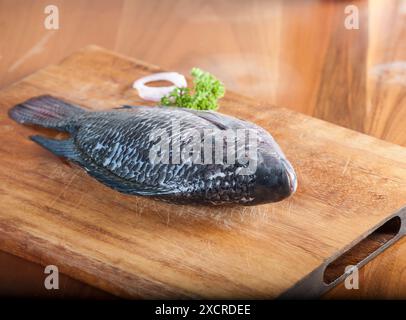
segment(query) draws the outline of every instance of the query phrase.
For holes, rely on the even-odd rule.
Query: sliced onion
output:
[[[176,72],[160,72],[162,73],[157,73],[143,77],[137,80],[133,84],[133,88],[137,89],[139,95],[142,99],[150,101],[160,101],[163,96],[167,95],[171,92],[177,87],[187,87],[187,83],[186,78],[182,75]],[[162,80],[171,82],[175,85],[170,86],[154,87],[148,86],[145,84],[154,81],[162,81]]]

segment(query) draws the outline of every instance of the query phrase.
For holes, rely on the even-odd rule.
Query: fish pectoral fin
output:
[[[80,159],[80,155],[76,148],[72,139],[71,138],[63,140],[59,140],[47,138],[39,135],[30,136],[30,139],[56,155],[62,157],[78,162]]]
[[[168,195],[176,193],[176,190],[163,187],[148,186],[143,184],[138,184],[135,182],[126,180],[118,176],[107,169],[99,167],[94,164],[87,164],[83,166],[87,173],[95,179],[109,187],[122,193],[130,194],[134,195],[151,196],[157,196]]]

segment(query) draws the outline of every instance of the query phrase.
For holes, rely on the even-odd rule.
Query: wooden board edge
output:
[[[305,299],[316,299],[321,297],[325,293],[344,281],[352,273],[344,273],[335,280],[330,283],[326,284],[324,280],[324,276],[326,269],[331,263],[351,250],[381,227],[393,219],[400,219],[400,224],[399,229],[395,236],[383,244],[377,249],[368,255],[361,261],[355,265],[359,269],[395,243],[404,236],[406,235],[406,206],[405,206],[379,223],[367,233],[361,236],[348,247],[344,249],[338,254],[330,258],[312,272],[289,289],[276,298],[280,300]]]

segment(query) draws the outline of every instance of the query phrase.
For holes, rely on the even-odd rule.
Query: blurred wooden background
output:
[[[72,0],[66,1],[0,0],[0,89],[51,63],[56,63],[76,50],[91,43],[159,65],[166,69],[186,73],[195,65],[213,73],[223,80],[227,88],[269,103],[290,108],[406,147],[406,0],[341,1],[315,0],[222,0]],[[397,243],[367,265],[360,273],[360,290],[346,290],[342,284],[327,294],[326,298],[406,298],[406,238]],[[0,253],[0,289],[2,296],[9,290],[32,288],[24,293],[33,295],[37,287],[42,289],[44,276],[41,268],[22,262],[7,254]],[[63,290],[68,297],[82,291],[82,296],[103,296],[103,294],[67,278]],[[45,7],[50,4],[58,6],[60,29],[48,30],[44,28]],[[349,30],[344,27],[345,7],[354,4],[359,11],[359,29]]]

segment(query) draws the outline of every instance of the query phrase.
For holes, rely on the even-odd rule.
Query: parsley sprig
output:
[[[193,82],[194,86],[192,90],[188,88],[176,88],[168,95],[161,98],[161,105],[166,106],[175,106],[199,110],[216,110],[218,107],[218,100],[223,97],[225,93],[225,89],[223,84],[211,74],[198,68],[194,68],[190,71],[193,78]]]

